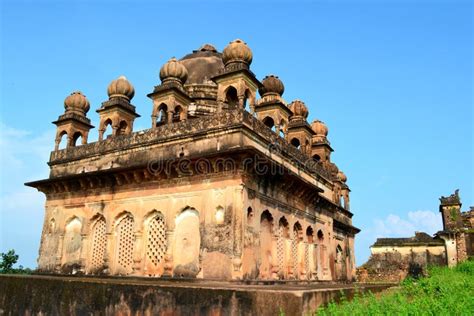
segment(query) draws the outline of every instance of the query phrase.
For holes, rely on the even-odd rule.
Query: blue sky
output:
[[[438,211],[438,198],[459,188],[465,209],[474,204],[473,169],[473,4],[469,1],[335,1],[308,2],[178,2],[163,4],[141,1],[28,1],[1,1],[1,15],[0,184],[0,252],[15,248],[24,266],[35,267],[43,220],[43,194],[22,186],[24,182],[48,177],[48,154],[54,147],[54,121],[63,111],[63,100],[72,91],[81,90],[91,102],[89,116],[97,127],[98,117],[94,110],[107,99],[106,88],[110,81],[123,74],[134,84],[137,93],[133,101],[142,117],[136,121],[135,130],[150,127],[151,102],[146,96],[159,81],[159,68],[172,56],[181,57],[205,43],[212,43],[221,51],[229,41],[240,38],[246,41],[255,54],[251,68],[260,80],[267,74],[277,74],[286,86],[284,97],[288,102],[299,97],[309,106],[311,120],[318,118],[329,125],[329,138],[334,148],[333,160],[347,175],[352,192],[351,203],[355,225],[363,229],[356,239],[357,264],[362,264],[369,255],[369,247],[379,236],[408,236],[419,230],[433,233],[442,227]],[[95,130],[90,137],[93,142],[98,137]]]

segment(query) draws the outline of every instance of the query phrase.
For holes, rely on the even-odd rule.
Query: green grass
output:
[[[418,280],[412,279],[408,279],[402,282],[399,289],[376,296],[370,293],[362,295],[357,295],[353,300],[349,302],[343,299],[339,304],[332,302],[325,307],[318,310],[316,315],[437,315],[474,315],[474,261],[467,261],[453,268],[441,267],[434,267],[429,269],[429,276]]]

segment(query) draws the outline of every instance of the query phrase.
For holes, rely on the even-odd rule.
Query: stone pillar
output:
[[[173,273],[173,249],[174,231],[172,230],[167,230],[166,233],[167,250],[166,252],[165,259],[163,276],[166,277],[172,277]]]
[[[80,263],[80,270],[85,273],[87,272],[87,261],[89,250],[88,234],[82,233],[81,236],[81,244]]]
[[[142,264],[142,254],[143,234],[141,231],[137,231],[136,233],[135,231],[134,251],[133,256],[133,268],[132,266],[133,271],[132,274],[136,276],[138,276],[143,275],[141,262]]]
[[[167,123],[172,123],[173,119],[173,114],[174,112],[170,110],[167,112]]]
[[[103,136],[105,131],[104,129],[99,129],[99,136],[98,140],[101,141],[103,140]]]
[[[271,278],[276,280],[280,279],[279,278],[278,274],[280,273],[279,269],[278,254],[277,245],[279,236],[278,235],[278,230],[274,228],[274,233],[272,237],[272,253],[271,272]]]
[[[157,116],[153,115],[151,116],[152,120],[152,128],[156,128],[157,118]]]
[[[114,249],[114,236],[113,232],[107,232],[106,235],[106,239],[107,241],[106,246],[106,250],[104,256],[104,273],[111,274],[112,274],[112,269],[114,257],[113,253]]]
[[[243,233],[245,228],[243,218],[244,208],[243,201],[245,194],[245,188],[243,183],[232,191],[231,202],[232,200],[232,213],[233,240],[233,266],[232,279],[242,279],[242,273],[241,269],[242,263],[242,254],[243,250],[242,248],[244,235]],[[231,203],[225,203],[228,205]]]
[[[55,272],[60,273],[61,270],[63,249],[64,238],[64,234],[60,234],[59,236],[58,245],[58,250],[56,256]]]

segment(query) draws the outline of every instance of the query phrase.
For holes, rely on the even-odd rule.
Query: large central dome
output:
[[[220,71],[224,69],[224,64],[222,58],[222,54],[217,51],[215,47],[209,44],[205,44],[200,48],[192,53],[185,56],[180,60],[181,62],[186,68],[188,72],[188,76],[186,84],[201,84],[213,77],[217,75]]]

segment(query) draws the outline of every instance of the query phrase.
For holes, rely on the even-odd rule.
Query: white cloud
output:
[[[408,237],[413,236],[415,231],[420,231],[425,232],[431,235],[442,229],[442,220],[440,215],[432,211],[424,211],[421,210],[417,211],[409,211],[406,218],[402,218],[399,216],[394,214],[390,214],[384,219],[374,219],[374,225],[373,229],[368,229],[369,232],[372,232],[372,235],[377,238],[382,237]]]
[[[20,264],[31,268],[35,267],[44,213],[44,194],[36,191],[36,189],[25,187],[24,182],[46,178],[49,170],[47,163],[50,151],[54,146],[54,129],[39,133],[27,130],[16,129],[0,122],[0,253],[9,249],[15,249],[20,256]]]

